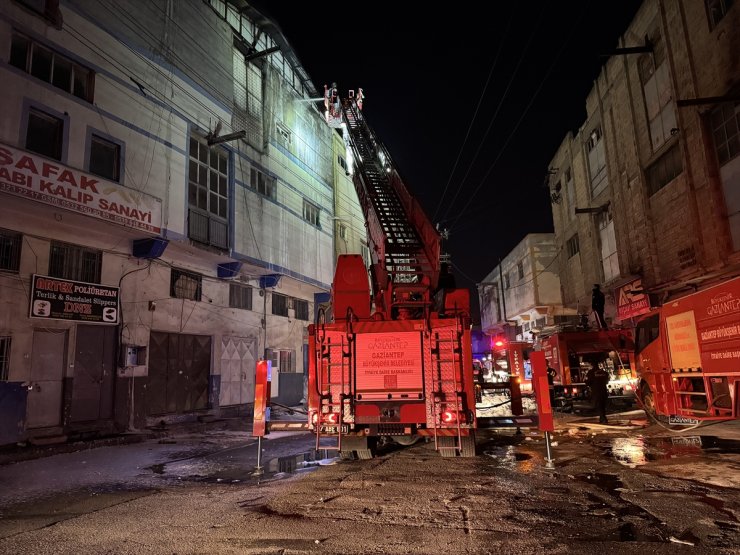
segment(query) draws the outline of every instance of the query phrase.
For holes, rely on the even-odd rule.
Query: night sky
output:
[[[431,220],[450,230],[450,238],[442,247],[451,255],[458,286],[475,287],[527,233],[553,231],[550,199],[544,184],[549,162],[568,130],[576,131],[585,121],[585,99],[605,59],[599,55],[613,49],[639,7],[639,0],[562,0],[518,2],[451,2],[441,9],[431,8],[432,2],[390,1],[324,3],[269,0],[253,4],[277,22],[319,91],[335,80],[343,97],[348,89],[364,88],[366,117],[394,159],[407,186],[425,208]],[[471,294],[477,306],[475,288]]]

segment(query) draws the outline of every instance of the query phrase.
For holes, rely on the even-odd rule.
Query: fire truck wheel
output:
[[[461,444],[460,457],[476,457],[476,451],[475,434],[471,430],[470,435],[461,437]]]
[[[652,393],[648,385],[644,385],[641,389],[641,400],[643,408],[648,416],[652,418],[656,418],[656,412],[654,398]]]
[[[410,446],[418,442],[422,438],[417,435],[405,435],[403,436],[392,436],[393,441],[400,445],[405,446]]]

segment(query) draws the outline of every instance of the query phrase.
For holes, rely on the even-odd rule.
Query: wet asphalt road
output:
[[[541,434],[480,431],[478,458],[443,460],[428,442],[401,449],[390,445],[371,461],[336,461],[333,451],[315,450],[315,439],[307,434],[272,434],[264,443],[264,475],[253,477],[257,443],[242,432],[222,431],[67,454],[0,467],[0,553],[169,553],[736,553],[740,540],[740,447],[734,433],[722,434],[719,426],[678,435],[659,428],[621,430],[572,423],[555,434],[555,467],[547,468],[543,460],[544,446]]]

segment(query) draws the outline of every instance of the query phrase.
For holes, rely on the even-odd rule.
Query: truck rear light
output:
[[[564,392],[565,395],[568,395],[569,394],[569,390],[568,388],[564,388],[563,392]]]
[[[442,416],[442,418],[443,422],[448,423],[456,422],[457,420],[457,413],[452,411],[445,411]]]
[[[311,421],[314,425],[315,424],[318,422],[318,413],[316,412],[312,412],[311,417]]]
[[[331,424],[336,424],[339,419],[339,415],[335,412],[330,412],[330,413],[326,415],[326,421],[330,423]]]

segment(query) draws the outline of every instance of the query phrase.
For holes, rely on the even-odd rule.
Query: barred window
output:
[[[10,349],[11,343],[11,337],[5,336],[0,338],[0,381],[8,381],[9,377]]]
[[[14,33],[11,41],[10,64],[29,74],[88,102],[93,102],[93,94],[94,72],[20,34]]]
[[[651,196],[664,187],[683,172],[681,152],[679,148],[679,144],[675,143],[670,149],[663,154],[645,170],[647,183],[648,196]]]
[[[22,234],[8,230],[0,229],[0,270],[5,270],[18,273],[20,261]]]
[[[295,318],[299,320],[303,320],[305,321],[309,320],[309,305],[308,301],[297,299],[296,298],[294,302],[295,310]]]
[[[568,258],[572,258],[574,256],[579,253],[579,240],[577,232],[567,241],[566,245],[566,249]]]
[[[272,293],[272,314],[282,316],[288,316],[288,297],[284,295],[276,293]]]
[[[276,178],[268,175],[255,168],[251,168],[250,179],[250,187],[259,193],[274,200],[277,200],[276,185]]]
[[[309,202],[304,199],[303,204],[303,216],[306,221],[318,227],[319,227],[320,217],[319,208],[313,204]]]
[[[253,290],[252,287],[235,284],[230,284],[229,299],[229,307],[234,308],[249,310],[252,310],[252,294]]]
[[[93,283],[100,283],[102,260],[102,251],[58,242],[52,242],[50,251],[49,270],[49,276],[63,279]]]
[[[197,274],[174,268],[171,269],[170,297],[200,301],[202,293],[202,276]]]

